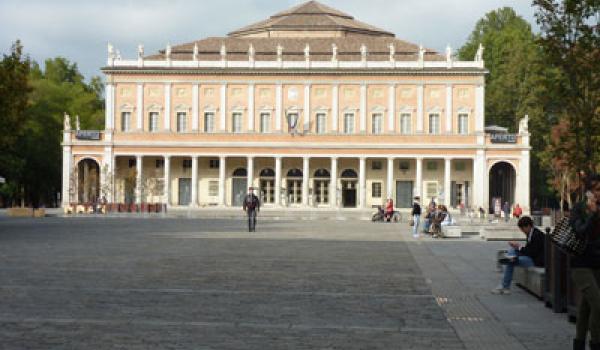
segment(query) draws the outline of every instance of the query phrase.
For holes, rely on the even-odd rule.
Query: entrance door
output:
[[[342,187],[342,206],[345,208],[352,208],[356,207],[356,181],[343,180],[341,181]]]
[[[315,180],[314,183],[314,191],[315,205],[323,205],[328,203],[328,194],[330,181],[328,180]]]
[[[287,187],[288,203],[291,204],[300,204],[302,201],[302,180],[298,180],[294,179],[292,180],[287,180]]]
[[[243,202],[247,189],[247,178],[232,178],[232,206],[242,206]]]
[[[396,181],[396,207],[401,208],[408,208],[412,207],[413,191],[413,181]]]
[[[191,201],[191,179],[189,178],[179,178],[178,195],[178,204],[181,205],[190,205]]]
[[[260,179],[260,195],[262,203],[266,204],[270,204],[274,203],[274,179]]]

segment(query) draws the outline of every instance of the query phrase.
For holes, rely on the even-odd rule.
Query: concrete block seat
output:
[[[545,268],[541,267],[531,267],[527,268],[516,266],[513,277],[515,284],[541,299],[543,298],[544,291],[545,273]]]
[[[462,231],[460,226],[456,225],[446,225],[441,227],[441,236],[444,238],[461,238],[462,236]]]

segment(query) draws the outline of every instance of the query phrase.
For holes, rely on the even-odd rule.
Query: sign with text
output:
[[[517,135],[515,134],[498,133],[494,133],[490,135],[492,144],[493,143],[516,143],[517,141]]]
[[[78,130],[76,133],[76,139],[83,140],[100,140],[100,132],[98,131],[84,130]]]

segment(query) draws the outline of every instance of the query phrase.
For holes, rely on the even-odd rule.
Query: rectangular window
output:
[[[134,158],[130,158],[128,161],[128,167],[131,168],[135,167],[136,165],[136,159]]]
[[[266,112],[260,114],[260,132],[263,133],[269,133],[270,131],[271,121],[271,117],[270,113],[266,113]]]
[[[182,164],[184,169],[187,169],[192,167],[192,160],[190,159],[185,159]]]
[[[459,114],[458,117],[458,133],[464,135],[468,134],[468,114]]]
[[[126,132],[131,130],[131,112],[122,112],[121,117],[121,131],[122,131]]]
[[[214,132],[215,128],[215,114],[212,112],[206,112],[204,115],[204,132],[210,133]]]
[[[411,114],[407,113],[402,113],[400,117],[400,128],[401,134],[410,134],[411,132],[411,122],[412,122],[411,118]]]
[[[209,168],[212,169],[218,169],[219,167],[219,159],[210,159],[209,162]]]
[[[154,132],[158,131],[159,117],[159,113],[157,112],[150,112],[149,115],[148,125],[148,129],[150,132]]]
[[[287,116],[288,127],[288,131],[296,130],[300,122],[298,113],[288,113]]]
[[[408,171],[410,169],[410,165],[409,161],[400,161],[399,164],[399,169],[403,171]]]
[[[372,185],[372,197],[375,198],[381,198],[381,194],[382,184],[381,182],[373,182]]]
[[[436,171],[438,168],[438,163],[435,161],[427,161],[426,164],[426,169],[429,171]]]
[[[327,124],[326,114],[324,113],[317,113],[316,116],[316,133],[319,134],[325,134],[326,132],[326,122]]]
[[[456,161],[454,164],[455,171],[465,171],[466,167],[466,165],[464,161]]]
[[[438,195],[438,182],[436,181],[426,181],[425,184],[427,203],[431,198],[439,196]]]
[[[374,170],[381,170],[382,168],[382,161],[378,160],[373,160],[371,164],[371,169]]]
[[[177,122],[177,132],[185,132],[187,127],[187,117],[185,112],[177,112],[176,116]]]
[[[211,180],[208,184],[208,196],[213,197],[214,197],[218,196],[219,188],[219,181]]]
[[[348,113],[344,114],[344,134],[353,134],[354,132],[354,124],[355,126],[354,119],[354,114],[352,113]]]
[[[382,132],[382,124],[383,118],[382,114],[378,113],[372,115],[372,133],[375,134],[381,134]]]
[[[429,133],[432,134],[439,134],[440,132],[440,118],[439,114],[430,114],[429,117]]]
[[[155,168],[163,168],[164,166],[164,159],[157,159],[155,162]]]
[[[242,131],[242,114],[238,112],[234,112],[232,115],[232,132],[235,133],[241,133]]]

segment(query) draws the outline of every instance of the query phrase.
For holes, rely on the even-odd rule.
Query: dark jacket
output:
[[[243,204],[243,210],[248,212],[256,210],[256,211],[260,211],[260,202],[258,198],[255,194],[251,193],[253,194],[247,194],[244,199]]]
[[[600,214],[596,213],[592,215],[586,211],[587,204],[583,202],[576,205],[571,212],[570,217],[570,226],[574,229],[576,234],[581,237],[585,237],[587,241],[586,247],[583,254],[579,256],[573,256],[571,262],[571,267],[579,268],[600,268]]]
[[[415,203],[414,201],[413,206],[411,213],[411,216],[416,215],[421,215],[421,207],[416,201]]]
[[[544,245],[545,237],[543,233],[538,229],[534,227],[531,233],[531,239],[528,238],[527,244],[519,249],[519,255],[529,256],[533,261],[535,266],[540,267],[544,267],[544,260],[545,252]]]

